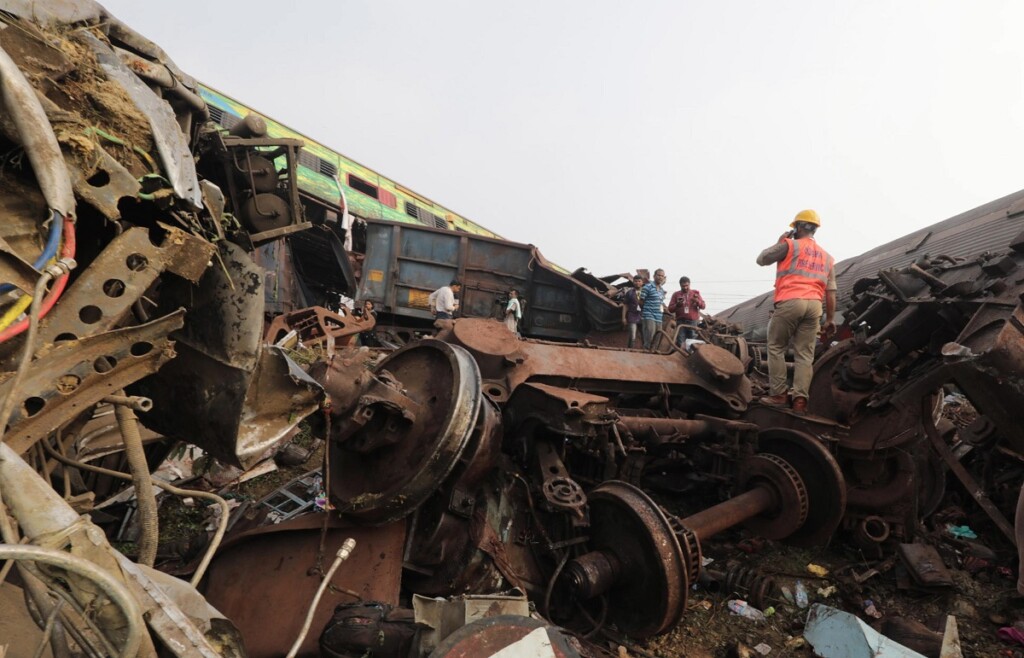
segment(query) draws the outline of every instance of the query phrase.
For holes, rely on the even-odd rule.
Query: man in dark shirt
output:
[[[674,314],[677,324],[682,325],[677,337],[677,344],[681,346],[685,339],[692,339],[696,337],[695,329],[698,325],[700,317],[700,310],[705,309],[706,305],[699,292],[690,288],[690,279],[684,276],[679,279],[680,290],[672,294],[667,311]]]
[[[632,279],[633,287],[626,290],[624,297],[626,309],[626,318],[628,329],[628,347],[633,348],[635,344],[641,319],[642,306],[640,296],[640,292],[644,284],[644,280],[642,276],[638,274]]]

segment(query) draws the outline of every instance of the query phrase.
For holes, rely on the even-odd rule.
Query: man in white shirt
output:
[[[444,286],[436,290],[428,296],[428,303],[430,310],[434,313],[436,320],[451,320],[457,305],[455,298],[455,294],[461,290],[461,283],[457,280],[453,279],[448,286]]]
[[[511,332],[518,334],[518,323],[522,317],[522,309],[517,290],[513,289],[509,291],[509,299],[505,313],[505,323]]]

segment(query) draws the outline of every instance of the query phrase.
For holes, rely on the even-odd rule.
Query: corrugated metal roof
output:
[[[854,283],[861,278],[874,277],[879,270],[905,267],[925,255],[934,256],[945,255],[957,258],[971,259],[985,252],[1005,249],[1013,238],[1024,231],[1024,189],[1012,194],[914,232],[868,251],[858,256],[840,261],[836,266],[840,308],[850,297]],[[742,325],[748,330],[765,325],[772,305],[764,302],[773,294],[768,292],[725,310],[716,316],[720,319]]]

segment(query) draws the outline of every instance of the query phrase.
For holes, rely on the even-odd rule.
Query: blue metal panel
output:
[[[397,230],[397,226],[382,224],[368,224],[366,242],[366,257],[363,263],[362,274],[357,296],[361,300],[371,299],[376,303],[386,306],[391,302],[386,296],[391,282],[391,243],[393,230]]]

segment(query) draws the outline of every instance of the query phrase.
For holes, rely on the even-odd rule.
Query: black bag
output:
[[[360,602],[338,605],[320,637],[319,644],[322,656],[333,658],[408,658],[413,650],[418,631],[412,609],[394,608],[389,604],[377,602]]]

